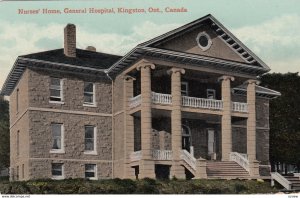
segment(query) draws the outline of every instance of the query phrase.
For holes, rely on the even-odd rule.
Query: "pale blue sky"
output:
[[[209,13],[213,15],[238,38],[264,61],[269,65],[273,72],[300,72],[300,0],[294,0],[181,0],[96,0],[94,1],[12,1],[0,2],[0,88],[3,83],[17,56],[62,47],[63,27],[68,23],[76,24],[78,32],[77,43],[80,48],[84,48],[88,45],[94,45],[99,51],[123,55],[137,44],[179,26],[197,19]],[[188,13],[131,14],[117,14],[113,15],[87,14],[33,15],[17,15],[18,9],[46,9],[83,8],[116,8],[120,7],[133,8],[159,7],[162,11],[166,7],[184,7],[188,9]]]

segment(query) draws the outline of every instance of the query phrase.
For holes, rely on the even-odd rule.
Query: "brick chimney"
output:
[[[64,54],[69,57],[76,57],[76,26],[73,24],[67,24],[67,25],[64,29]]]

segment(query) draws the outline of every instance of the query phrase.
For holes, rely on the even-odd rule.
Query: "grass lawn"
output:
[[[135,180],[123,179],[125,180],[117,179],[91,181],[80,179],[68,179],[66,180],[57,181],[49,180],[41,180],[22,182],[18,182],[0,181],[0,192],[4,194],[264,194],[277,193],[278,189],[271,187],[268,181],[263,182],[254,180],[204,180],[206,179],[198,180],[178,180],[176,179],[163,181],[150,179]]]

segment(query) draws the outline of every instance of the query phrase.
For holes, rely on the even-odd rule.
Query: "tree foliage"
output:
[[[288,73],[284,74],[276,73],[264,75],[261,79],[262,86],[270,88],[280,92],[281,96],[276,99],[270,100],[270,157],[271,163],[282,162],[280,163],[295,164],[300,165],[300,76],[296,73]]]
[[[8,101],[7,101],[2,98],[0,98],[0,169],[9,167],[9,159],[10,159],[9,155],[10,151],[9,153],[10,146],[9,141],[10,132],[9,134],[9,108]]]

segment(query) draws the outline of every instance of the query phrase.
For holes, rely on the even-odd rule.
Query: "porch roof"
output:
[[[278,97],[281,96],[281,93],[271,89],[268,89],[268,88],[256,85],[256,96],[262,97],[270,99],[273,99]],[[247,93],[247,89],[246,84],[242,84],[244,85],[241,85],[232,89],[234,94],[246,95]]]

